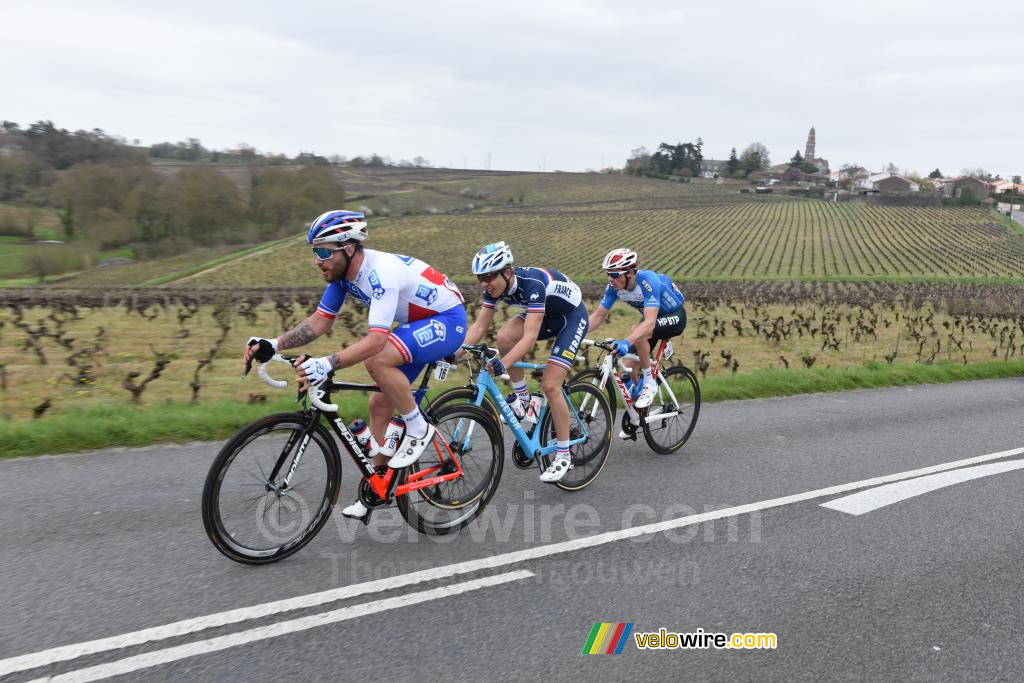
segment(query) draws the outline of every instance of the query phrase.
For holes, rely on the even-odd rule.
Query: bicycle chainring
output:
[[[635,436],[640,427],[634,424],[630,421],[628,411],[623,413],[621,420],[621,428],[624,433],[635,439]]]
[[[374,509],[385,505],[389,502],[380,498],[374,491],[367,480],[364,478],[360,480],[358,491],[358,496],[360,501],[369,509]],[[378,474],[382,474],[387,470],[387,466],[376,467]]]
[[[529,469],[534,465],[534,461],[526,456],[517,440],[513,445],[512,456],[513,463],[517,468],[525,470]]]

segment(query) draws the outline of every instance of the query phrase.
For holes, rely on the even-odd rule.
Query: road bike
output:
[[[695,374],[687,367],[679,365],[661,369],[662,362],[672,356],[671,341],[661,340],[651,364],[658,391],[649,408],[637,409],[634,405],[634,385],[623,380],[622,375],[632,371],[624,363],[625,358],[614,359],[614,340],[597,341],[584,339],[581,346],[592,346],[605,352],[596,367],[580,371],[572,377],[573,382],[587,381],[608,397],[614,417],[619,397],[623,401],[624,410],[621,420],[622,434],[635,441],[637,431],[642,429],[646,443],[657,453],[668,454],[679,450],[690,437],[695,427],[700,407],[700,388]],[[626,357],[636,359],[635,355]]]
[[[380,390],[374,385],[335,381],[331,375],[323,382],[301,393],[302,410],[269,415],[244,427],[222,447],[211,466],[202,494],[202,513],[205,530],[214,546],[230,559],[247,564],[265,564],[285,558],[309,543],[326,523],[339,496],[342,471],[339,442],[348,453],[362,476],[357,495],[370,512],[362,521],[368,522],[373,510],[395,503],[404,520],[422,534],[444,535],[462,527],[478,516],[495,493],[503,469],[504,445],[500,430],[482,408],[468,404],[433,407],[426,416],[435,423],[436,435],[418,462],[400,470],[374,465],[371,454],[358,442],[331,398],[333,392]],[[258,369],[261,380],[280,389],[288,383],[271,377],[264,362]],[[430,372],[429,367],[413,396],[422,402]],[[271,360],[292,365],[296,357],[277,354]]]
[[[469,404],[483,409],[492,425],[501,430],[499,414],[515,438],[512,454],[512,463],[521,469],[528,469],[536,465],[541,472],[548,468],[557,446],[553,417],[546,403],[541,407],[534,425],[527,429],[508,404],[500,388],[486,366],[487,362],[498,355],[498,351],[481,344],[461,346],[480,362],[480,367],[475,379],[469,385],[444,392],[433,398],[431,404],[435,410],[444,411],[449,407]],[[603,394],[588,382],[563,384],[562,393],[569,409],[570,429],[570,453],[572,467],[564,478],[554,484],[565,491],[575,491],[585,488],[599,476],[607,461],[610,452],[612,428],[614,421],[611,410]],[[520,362],[513,366],[531,370],[543,370],[546,365]]]

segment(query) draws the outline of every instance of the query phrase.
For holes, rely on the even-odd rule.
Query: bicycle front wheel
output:
[[[658,386],[658,394],[650,406],[642,411],[640,415],[645,439],[653,451],[663,454],[670,454],[681,448],[691,435],[695,427],[700,407],[700,388],[695,374],[684,366],[673,366],[662,371]]]
[[[602,388],[600,384],[602,373],[600,367],[583,370],[573,375],[569,383],[570,385],[580,381],[586,381],[601,390],[603,389],[606,393],[611,413],[613,423],[614,422],[618,405],[618,397],[617,386],[614,380],[610,377],[606,382],[606,386]]]
[[[475,386],[462,386],[447,390],[429,400],[425,411],[436,417],[443,410],[453,405],[475,405],[477,390]],[[482,403],[484,409],[500,427],[499,411],[490,396],[485,394]]]
[[[396,498],[399,510],[405,520],[422,534],[444,535],[464,526],[477,517],[496,492],[503,468],[504,446],[500,428],[484,409],[471,404],[447,405],[436,413],[436,435],[418,462],[403,472],[401,483],[413,484],[418,480],[426,480],[463,469],[460,477],[414,490]]]
[[[218,550],[231,559],[244,564],[264,564],[274,562],[293,554],[307,544],[325,524],[338,497],[341,478],[340,457],[334,440],[322,424],[310,425],[311,416],[300,413],[280,413],[263,418],[242,429],[222,448],[210,468],[202,494],[202,513],[204,526],[211,541]],[[283,479],[290,476],[286,486]],[[295,463],[301,450],[301,459]]]
[[[565,391],[568,403],[570,439],[578,439],[584,434],[590,434],[588,439],[571,447],[570,452],[573,466],[562,480],[554,484],[565,491],[576,491],[585,488],[599,476],[607,461],[610,450],[613,420],[611,411],[604,393],[587,381],[570,384]],[[551,411],[546,412],[540,427],[540,433],[553,440],[557,438]],[[549,466],[551,456],[544,456],[541,461],[544,467]]]

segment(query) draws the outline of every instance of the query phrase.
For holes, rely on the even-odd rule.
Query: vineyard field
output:
[[[39,289],[0,290],[0,416],[15,418],[58,414],[82,405],[132,405],[134,394],[140,405],[158,406],[167,401],[230,399],[246,402],[277,393],[252,377],[241,379],[241,347],[250,335],[275,336],[310,314],[319,298],[321,289],[197,290],[111,289],[58,292]],[[696,369],[704,377],[766,368],[845,367],[892,363],[963,364],[1019,359],[1024,353],[1024,286],[939,285],[887,285],[875,283],[706,283],[693,283],[687,302],[689,325],[677,343],[675,360]],[[346,305],[330,336],[321,338],[304,351],[320,355],[345,345],[365,333],[365,311]],[[636,312],[617,305],[608,322],[594,336],[622,336],[637,319]],[[361,367],[344,370],[343,377],[356,380],[368,379]],[[467,290],[471,317],[479,311],[478,292]],[[538,345],[537,359],[546,357],[548,343]],[[588,306],[593,307],[596,287],[588,287]],[[509,309],[500,308],[497,323],[508,317]]]
[[[512,247],[518,264],[556,267],[580,282],[601,282],[599,263],[608,249],[629,245],[640,253],[642,266],[664,272],[677,279],[766,279],[785,280],[913,278],[930,280],[991,279],[1021,280],[1024,263],[1024,239],[995,223],[987,210],[968,208],[887,207],[797,199],[735,201],[710,199],[692,206],[659,209],[585,210],[577,203],[568,210],[531,209],[378,219],[371,223],[368,247],[418,256],[462,282],[472,281],[468,266],[477,248],[486,243],[505,239]],[[321,280],[307,249],[300,239],[235,266],[229,264],[189,280],[189,286],[262,286],[272,284],[314,286]]]

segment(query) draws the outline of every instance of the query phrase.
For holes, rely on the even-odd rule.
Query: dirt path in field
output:
[[[165,284],[177,284],[186,283],[190,281],[214,272],[226,266],[236,264],[256,256],[264,255],[288,246],[288,244],[284,243],[265,248],[213,266]]]

